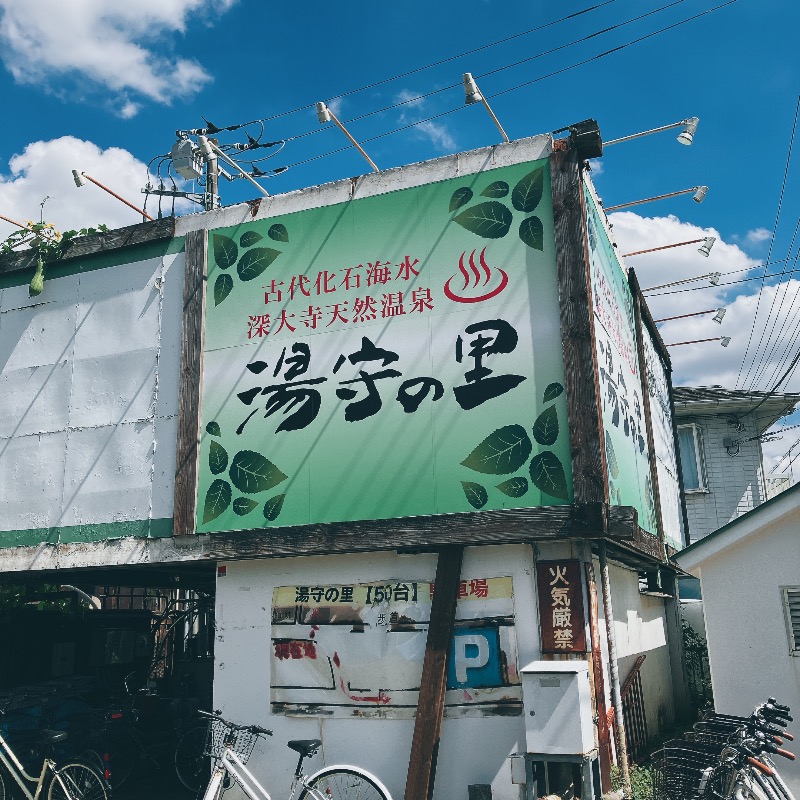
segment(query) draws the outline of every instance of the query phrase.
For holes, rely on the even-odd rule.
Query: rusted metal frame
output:
[[[660,490],[654,442],[652,416],[650,406],[650,393],[644,348],[643,329],[642,317],[645,306],[640,288],[634,271],[630,269],[628,277],[634,304],[634,319],[637,355],[642,393],[642,397],[649,456],[649,463],[656,515],[657,533],[662,549],[662,559],[665,558],[665,537]]]

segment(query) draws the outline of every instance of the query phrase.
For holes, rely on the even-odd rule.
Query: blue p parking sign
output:
[[[502,685],[502,677],[498,628],[493,627],[466,628],[454,630],[448,667],[447,682],[447,689],[496,687]]]

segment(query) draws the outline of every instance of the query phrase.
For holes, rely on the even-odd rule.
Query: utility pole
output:
[[[213,157],[207,160],[206,169],[206,190],[204,198],[204,208],[206,211],[213,210],[219,207],[219,169],[217,156],[214,153]],[[218,147],[218,140],[215,138],[209,138],[209,142]]]

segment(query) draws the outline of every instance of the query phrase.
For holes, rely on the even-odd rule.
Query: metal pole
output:
[[[720,309],[711,309],[707,310],[672,316],[670,317],[653,320],[656,323],[685,318],[696,316],[704,315],[717,312]]]
[[[646,249],[625,254],[623,254],[623,257],[628,257],[677,247],[703,242],[706,239],[702,238],[700,239],[692,240]]]
[[[691,188],[669,193],[617,205],[609,207],[604,207],[604,211],[608,212],[632,206],[672,197],[693,192],[696,192],[699,187],[693,187]]]
[[[673,343],[666,344],[667,347],[685,345],[697,343],[701,343],[713,341],[720,341],[729,337],[713,337],[704,339],[687,341],[683,342]]]
[[[615,714],[615,722],[617,755],[623,786],[624,798],[632,798],[632,792],[629,767],[621,696],[613,613],[605,541],[601,540],[599,544],[599,556],[601,575],[601,579],[609,656],[609,666],[612,694],[612,702]]]
[[[686,123],[687,119],[679,122],[673,123],[638,133],[629,135],[603,143],[604,148],[615,144],[620,143],[638,138],[680,126]]]
[[[333,112],[326,106],[327,111],[334,122],[356,148],[373,169],[376,172],[381,171],[361,146],[346,129]]]
[[[149,221],[153,221],[155,220],[142,209],[140,209],[115,192],[104,185],[84,172],[81,173],[81,175],[88,180],[132,209],[136,211]]]
[[[218,158],[216,157],[207,161],[206,178],[206,195],[204,206],[206,211],[213,210],[219,207],[218,195],[219,193],[219,169]],[[209,143],[215,147],[218,145],[218,140],[209,137]]]

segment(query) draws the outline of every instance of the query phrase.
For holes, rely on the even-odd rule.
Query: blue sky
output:
[[[799,243],[792,238],[800,213],[800,143],[787,163],[800,86],[800,67],[795,38],[800,22],[800,5],[792,0],[573,0],[559,4],[489,0],[377,3],[272,3],[254,0],[142,0],[134,4],[103,0],[0,0],[0,79],[6,122],[0,146],[0,213],[21,220],[38,218],[40,202],[48,195],[44,216],[62,229],[105,222],[113,227],[136,222],[136,215],[91,186],[77,190],[70,170],[82,169],[138,204],[148,161],[172,147],[175,129],[202,126],[201,114],[221,126],[266,117],[264,140],[288,140],[282,151],[259,167],[290,166],[289,170],[263,184],[272,194],[364,173],[369,167],[351,147],[335,128],[318,124],[313,103],[327,101],[382,169],[498,142],[498,133],[481,107],[463,105],[461,73],[471,71],[512,139],[548,132],[588,117],[596,118],[606,141],[696,115],[701,119],[693,147],[680,147],[673,130],[610,148],[593,172],[606,206],[707,183],[711,190],[702,206],[686,195],[611,215],[622,253],[711,234],[719,238],[708,260],[687,247],[630,259],[645,287],[719,270],[722,282],[752,278],[726,287],[697,281],[678,287],[692,290],[651,297],[655,317],[728,306],[722,327],[701,316],[663,326],[666,342],[726,335],[733,339],[725,351],[716,342],[673,348],[676,383],[769,389],[800,348],[793,329],[800,316],[800,283],[787,274],[761,283],[759,266],[771,253],[771,272],[791,271]],[[224,205],[248,199],[256,193],[242,181],[221,187]],[[796,438],[793,431],[771,447],[770,458],[781,454]],[[787,386],[800,391],[800,369]],[[431,122],[396,130],[443,113]],[[0,222],[0,237],[12,230]]]

